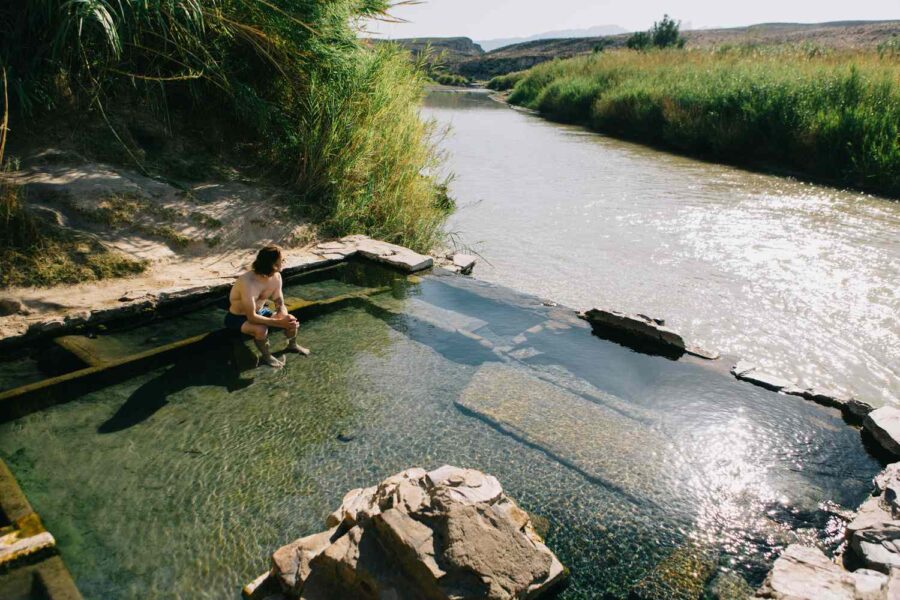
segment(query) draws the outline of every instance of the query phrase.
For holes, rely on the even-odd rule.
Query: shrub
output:
[[[102,120],[121,107],[141,105],[164,122],[174,113],[183,114],[186,121],[206,128],[201,137],[223,138],[249,157],[297,182],[293,205],[325,218],[334,233],[369,233],[425,250],[441,236],[432,207],[441,202],[439,183],[429,174],[436,155],[416,110],[425,81],[420,66],[403,66],[405,58],[389,47],[372,47],[359,39],[350,24],[360,18],[378,15],[389,8],[389,0],[169,0],[162,2],[110,2],[106,0],[8,0],[0,5],[0,64],[9,72],[12,109],[20,119],[38,120],[67,107]],[[363,197],[374,212],[365,218],[340,218]],[[386,138],[385,130],[401,136],[406,148]]]

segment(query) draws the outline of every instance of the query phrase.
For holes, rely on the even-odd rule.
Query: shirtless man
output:
[[[253,337],[265,363],[274,368],[280,368],[285,364],[271,355],[268,340],[268,331],[270,327],[282,329],[289,342],[285,351],[309,355],[309,350],[297,344],[296,338],[299,328],[299,321],[288,313],[283,297],[281,271],[283,260],[281,250],[278,246],[270,245],[260,250],[250,270],[239,277],[232,287],[229,298],[229,311],[225,317],[225,328],[237,330]],[[264,305],[269,298],[274,301],[276,309],[274,314]]]

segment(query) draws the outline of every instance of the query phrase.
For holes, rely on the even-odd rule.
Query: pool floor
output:
[[[391,287],[370,297],[352,300],[302,323],[301,340],[314,351],[310,358],[289,355],[284,370],[257,368],[250,346],[240,343],[205,344],[174,364],[0,426],[0,453],[57,541],[69,569],[86,598],[238,598],[242,586],[267,568],[270,552],[298,537],[322,530],[324,519],[350,488],[367,486],[413,465],[429,469],[450,463],[497,475],[507,493],[529,511],[549,521],[548,545],[572,572],[562,598],[624,598],[661,564],[692,552],[718,573],[758,585],[780,549],[797,540],[835,546],[841,532],[839,510],[862,502],[880,465],[864,451],[858,432],[842,423],[839,413],[796,398],[769,393],[699,365],[642,354],[596,337],[571,312],[504,289],[457,276],[431,275],[414,284],[396,278],[374,282],[339,281],[330,289]]]

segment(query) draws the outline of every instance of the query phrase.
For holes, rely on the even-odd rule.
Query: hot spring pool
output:
[[[740,383],[714,367],[642,354],[597,337],[569,311],[492,285],[440,273],[412,280],[383,270],[353,266],[302,279],[286,289],[286,296],[316,300],[346,296],[302,322],[301,341],[314,351],[310,359],[290,355],[283,371],[255,367],[248,344],[205,343],[173,364],[74,398],[70,402],[0,425],[0,453],[59,545],[63,557],[85,598],[238,598],[241,587],[268,567],[268,554],[286,542],[322,529],[324,519],[350,488],[366,486],[413,465],[430,469],[448,463],[493,473],[519,505],[549,522],[548,545],[571,570],[571,581],[560,598],[620,598],[661,564],[689,553],[756,587],[780,550],[793,541],[817,541],[832,548],[842,531],[838,511],[859,505],[880,465],[864,449],[858,431],[844,424],[837,411]],[[98,351],[123,353],[191,334],[221,320],[219,309],[211,309],[96,340]]]

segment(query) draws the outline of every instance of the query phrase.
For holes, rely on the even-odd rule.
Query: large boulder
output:
[[[900,410],[892,406],[886,406],[873,411],[867,415],[864,421],[863,426],[884,449],[895,456],[900,456]]]
[[[886,597],[888,577],[880,573],[864,569],[850,573],[831,561],[819,549],[791,544],[775,563],[763,585],[757,593],[757,597],[781,600],[874,600]]]
[[[300,539],[277,550],[272,557],[273,568],[269,574],[244,589],[247,597],[269,598],[274,582],[285,599],[355,598],[362,599],[395,598],[433,600],[456,598],[516,599],[535,598],[564,579],[564,568],[535,531],[528,514],[506,496],[496,478],[474,470],[445,466],[430,472],[413,468],[388,478],[378,485],[348,492],[339,508],[326,519],[328,530]]]

